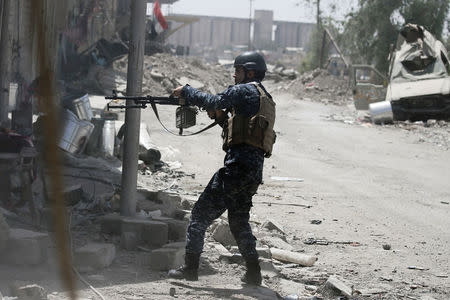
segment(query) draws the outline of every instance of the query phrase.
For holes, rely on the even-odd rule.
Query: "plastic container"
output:
[[[392,107],[390,101],[379,101],[381,102],[377,102],[369,104],[369,110],[372,121],[376,124],[387,123],[392,123],[393,121],[393,114]]]
[[[104,152],[109,155],[112,156],[114,155],[115,137],[115,121],[113,120],[105,120],[104,122],[102,138],[102,143]]]

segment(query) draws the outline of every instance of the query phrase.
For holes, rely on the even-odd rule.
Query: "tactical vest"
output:
[[[227,126],[224,126],[222,134],[223,140],[223,149],[226,151],[230,146],[241,144],[247,144],[261,149],[264,151],[265,157],[271,157],[273,145],[275,142],[276,134],[273,128],[275,120],[275,103],[256,82],[250,82],[257,88],[260,95],[260,105],[259,110],[255,115],[248,117],[236,114],[234,108],[231,112],[231,116],[227,122]]]

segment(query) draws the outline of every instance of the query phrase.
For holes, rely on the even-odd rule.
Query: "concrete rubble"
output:
[[[149,178],[153,184],[140,185],[137,192],[137,215],[132,218],[119,216],[121,163],[118,157],[87,156],[64,153],[64,173],[66,180],[65,198],[73,237],[73,259],[76,269],[96,279],[104,276],[96,273],[104,269],[108,271],[126,264],[142,267],[153,276],[164,279],[168,270],[184,263],[185,240],[190,208],[197,198],[176,187],[164,191],[158,188],[176,179],[195,176],[173,167],[164,161],[164,152],[149,142],[146,126],[140,129],[144,136],[141,140],[139,178]],[[352,279],[341,280],[335,270],[326,270],[314,263],[321,258],[321,253],[310,248],[300,249],[294,246],[290,232],[274,219],[257,219],[252,225],[257,241],[257,246],[264,283],[272,288],[261,287],[248,291],[246,286],[241,289],[259,299],[280,299],[280,294],[298,299],[334,299],[338,297],[351,298],[354,293]],[[196,59],[183,59],[167,54],[157,54],[145,58],[144,75],[144,94],[167,95],[174,87],[187,83],[212,93],[219,92],[230,83],[229,70],[223,67],[204,64]],[[320,102],[345,108],[352,100],[344,78],[332,76],[323,71],[316,70],[300,75],[295,70],[275,65],[267,77],[279,81],[279,90],[292,93],[305,101]],[[16,228],[7,224],[10,219],[0,214],[0,262],[21,265],[42,265],[47,261],[53,242],[47,233]],[[220,273],[224,269],[231,273],[241,274],[245,263],[239,251],[226,219],[222,217],[207,230],[201,272]],[[448,149],[450,142],[448,121],[430,120],[426,123],[400,122],[390,125],[408,132],[421,133],[418,143],[429,142]],[[103,69],[96,72],[97,89],[107,94],[112,87],[123,91],[127,59],[123,58],[114,62],[115,71],[108,76]],[[20,299],[47,299],[46,291],[37,285],[26,285],[11,294]],[[351,125],[368,125],[364,118],[348,112],[341,114],[337,113],[328,119]],[[44,198],[42,187],[35,192],[43,205],[41,229],[51,229],[51,208]],[[391,296],[391,289],[382,289],[382,295]],[[362,295],[374,296],[373,292],[361,290]],[[432,296],[422,296],[422,300],[432,300]],[[24,294],[31,295],[35,298],[25,298]]]

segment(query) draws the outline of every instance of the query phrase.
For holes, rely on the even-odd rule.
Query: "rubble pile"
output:
[[[233,83],[230,70],[218,65],[213,65],[201,62],[198,58],[174,56],[166,53],[160,53],[150,56],[145,56],[144,63],[143,94],[156,95],[166,95],[178,86],[188,84],[203,91],[215,94],[222,91],[229,85]],[[115,71],[122,76],[126,76],[127,68],[127,62],[128,58],[126,56],[121,59],[114,62],[113,66]],[[126,78],[124,77],[122,82],[126,82]]]
[[[395,121],[394,123],[382,124],[381,126],[392,127],[404,130],[407,134],[412,136],[416,139],[415,143],[422,143],[433,144],[444,150],[450,150],[450,122],[443,120],[438,120],[430,119],[425,122],[421,121],[412,122],[408,120],[406,121]],[[368,114],[362,116],[360,112],[354,110],[350,111],[347,111],[341,112],[337,112],[326,117],[327,120],[341,122],[350,125],[358,125],[367,127],[374,126],[380,126],[373,124]]]
[[[396,122],[393,126],[407,131],[412,133],[416,138],[418,136],[417,143],[430,143],[436,145],[444,150],[450,150],[450,123],[447,121],[430,119],[425,122],[421,121],[413,122],[408,121]]]
[[[346,105],[352,102],[351,93],[347,76],[341,77],[331,75],[325,70],[316,69],[310,72],[306,73],[284,85],[280,87],[280,89],[308,101],[320,102],[326,104],[341,105]]]

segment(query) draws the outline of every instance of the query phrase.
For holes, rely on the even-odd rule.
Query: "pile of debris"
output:
[[[163,96],[172,92],[172,90],[178,86],[188,84],[203,91],[215,94],[222,91],[229,85],[233,83],[231,71],[219,65],[213,65],[203,62],[197,58],[175,56],[165,53],[159,53],[151,56],[145,56],[144,61],[143,94]],[[113,88],[119,91],[124,91],[126,87],[126,78],[128,57],[127,56],[115,61],[113,65],[113,70],[109,69],[99,69],[95,76],[99,89],[105,94],[109,94]]]
[[[325,70],[317,69],[306,73],[280,87],[280,89],[299,97],[305,100],[319,102],[326,104],[341,105],[347,105],[352,102],[351,91],[349,88],[349,82],[348,77],[344,76],[345,77],[335,76],[330,74]]]

